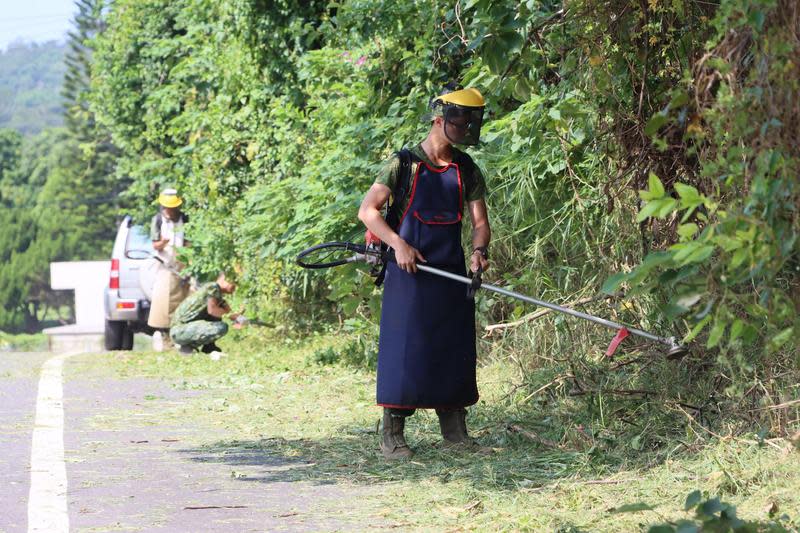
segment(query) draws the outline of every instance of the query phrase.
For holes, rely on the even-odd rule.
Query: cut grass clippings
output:
[[[786,439],[763,441],[756,438],[704,438],[695,433],[662,445],[669,453],[637,452],[631,459],[593,439],[566,438],[565,428],[554,427],[553,418],[529,405],[519,405],[513,392],[515,366],[498,361],[479,368],[480,402],[469,411],[468,423],[474,436],[494,451],[487,455],[441,447],[436,415],[422,410],[407,421],[407,440],[417,453],[410,462],[386,462],[378,452],[378,422],[382,411],[374,405],[375,382],[373,373],[337,365],[321,366],[314,362],[317,351],[342,346],[347,341],[340,336],[319,334],[300,339],[282,338],[263,329],[248,332],[234,331],[222,344],[228,355],[216,362],[203,355],[185,356],[174,353],[115,353],[101,360],[84,358],[70,371],[79,373],[98,366],[121,377],[161,377],[177,387],[201,392],[185,404],[164,406],[163,417],[180,417],[223,429],[229,438],[202,443],[197,451],[224,462],[224,456],[255,449],[279,458],[306,462],[306,467],[287,469],[285,479],[372,486],[371,502],[353,502],[352,512],[374,513],[376,509],[403,530],[645,531],[649,524],[692,517],[682,509],[687,494],[697,489],[737,506],[739,517],[764,521],[772,504],[796,520],[800,506],[800,456]],[[614,513],[616,507],[644,502],[654,510]]]

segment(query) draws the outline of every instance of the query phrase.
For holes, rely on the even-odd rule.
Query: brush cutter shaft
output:
[[[556,311],[600,324],[612,329],[619,330],[625,328],[632,334],[665,344],[671,347],[674,345],[674,339],[669,339],[655,335],[639,329],[626,326],[622,324],[551,303],[540,300],[489,284],[483,283],[480,287],[490,291],[494,292]],[[469,285],[473,284],[470,278],[442,270],[419,263],[417,263],[417,268],[422,271],[454,280]]]
[[[481,288],[549,309],[596,323],[618,331],[624,329],[633,334],[665,345],[670,348],[669,356],[678,357],[686,354],[686,347],[678,344],[674,337],[664,338],[636,328],[629,327],[619,323],[534,298],[489,284],[484,284],[466,277],[423,264],[417,263],[417,268],[422,271],[469,285],[474,289]],[[311,247],[298,254],[297,263],[302,267],[315,269],[332,267],[357,262],[365,261],[373,265],[394,260],[394,251],[390,249],[386,250],[370,245],[366,246],[347,242],[328,242]]]

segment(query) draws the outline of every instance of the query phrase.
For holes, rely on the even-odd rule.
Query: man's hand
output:
[[[471,256],[470,263],[470,268],[472,272],[477,272],[479,267],[485,272],[489,267],[489,262],[480,252],[476,250]]]
[[[394,248],[395,252],[395,258],[398,266],[403,270],[410,273],[416,273],[417,269],[416,262],[418,261],[426,262],[426,261],[422,254],[416,249],[401,239]]]
[[[235,329],[242,329],[246,325],[250,323],[250,320],[243,315],[238,313],[234,313],[230,315],[232,322],[232,327]]]
[[[164,239],[153,241],[153,248],[158,251],[163,251],[170,241],[169,237]]]

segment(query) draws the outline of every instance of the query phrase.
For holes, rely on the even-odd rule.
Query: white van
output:
[[[152,287],[154,281],[152,269],[148,268],[152,261],[151,256],[155,254],[149,234],[143,226],[134,224],[131,216],[126,215],[120,225],[115,240],[111,258],[111,267],[108,287],[104,290],[105,322],[105,348],[109,350],[132,350],[134,333],[142,332],[152,336],[153,330],[147,324],[150,306],[150,292],[143,289]]]

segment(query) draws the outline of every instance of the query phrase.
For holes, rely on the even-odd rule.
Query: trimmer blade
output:
[[[675,360],[680,359],[689,353],[689,349],[686,345],[682,345],[675,342],[674,341],[667,353],[667,360]]]

